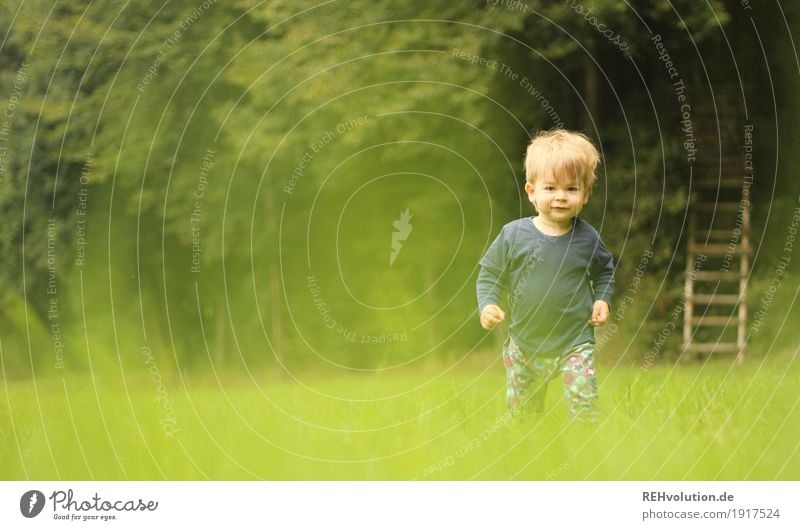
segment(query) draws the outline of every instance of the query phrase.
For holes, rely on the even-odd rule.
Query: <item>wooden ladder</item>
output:
[[[683,354],[691,353],[697,356],[722,352],[735,353],[737,364],[744,360],[746,342],[747,312],[746,295],[750,264],[750,207],[749,180],[723,177],[725,168],[720,168],[718,178],[696,180],[690,208],[684,295]],[[736,329],[735,343],[731,337],[734,325]],[[738,203],[732,200],[739,195]]]

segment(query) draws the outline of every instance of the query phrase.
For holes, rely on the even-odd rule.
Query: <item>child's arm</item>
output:
[[[503,279],[503,275],[485,267],[481,267],[476,286],[481,324],[484,329],[490,330],[505,319],[505,314],[499,304],[505,297],[505,291]]]
[[[591,279],[594,292],[594,300],[593,309],[590,324],[594,326],[601,326],[607,323],[610,312],[610,304],[613,293],[614,283],[614,270],[613,257],[603,244],[602,240],[598,239],[598,243],[592,264],[591,273]]]
[[[505,313],[500,306],[506,298],[506,283],[505,264],[507,257],[507,243],[503,230],[492,244],[480,262],[480,270],[476,284],[479,312],[481,324],[484,329],[491,330],[500,322],[505,319]]]

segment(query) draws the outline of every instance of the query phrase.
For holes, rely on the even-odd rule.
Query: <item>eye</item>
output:
[[[580,190],[577,188],[578,187],[572,186],[568,188],[568,191],[573,192],[577,192]]]
[[[547,185],[543,188],[547,191],[553,191],[555,189],[554,186]]]

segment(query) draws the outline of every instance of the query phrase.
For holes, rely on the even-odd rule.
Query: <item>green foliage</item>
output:
[[[704,76],[723,86],[736,80],[731,61],[754,65],[753,55],[730,56],[722,33],[749,21],[732,2],[661,1],[639,6],[608,0],[532,1],[514,8],[500,2],[380,1],[368,4],[238,0],[232,2],[63,5],[49,2],[6,2],[0,10],[7,38],[0,55],[0,80],[8,87],[24,72],[6,146],[0,205],[3,285],[47,327],[54,267],[60,318],[72,341],[70,367],[85,366],[82,340],[88,330],[95,351],[116,351],[122,363],[140,367],[139,344],[157,345],[167,368],[212,362],[230,365],[331,363],[359,370],[400,365],[420,357],[479,348],[486,336],[477,323],[474,295],[475,264],[503,223],[531,212],[521,191],[523,151],[532,131],[559,126],[582,130],[597,140],[604,156],[599,183],[585,212],[618,259],[618,283],[627,284],[644,248],[655,253],[648,274],[664,277],[672,304],[682,268],[689,173],[682,141],[680,105],[650,36],[660,34],[691,90],[694,108],[710,108]],[[81,248],[77,212],[86,195],[86,245]],[[761,123],[770,110],[765,100],[753,103],[752,119]],[[395,224],[407,210],[411,229],[400,242]],[[796,94],[787,78],[776,80],[780,95]],[[766,46],[782,42],[780,36],[765,35]],[[77,265],[79,250],[89,253],[85,264]],[[764,131],[764,138],[780,138],[776,131]]]

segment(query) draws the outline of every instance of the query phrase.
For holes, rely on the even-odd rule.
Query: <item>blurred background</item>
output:
[[[584,131],[603,153],[598,183],[583,216],[597,228],[616,259],[618,293],[632,297],[600,341],[601,362],[641,363],[681,300],[687,256],[687,228],[695,179],[750,177],[752,267],[747,298],[765,316],[748,328],[748,355],[756,357],[796,346],[797,338],[784,324],[798,321],[797,264],[789,240],[798,205],[800,166],[800,66],[794,43],[800,9],[796,3],[721,1],[428,1],[324,2],[254,1],[64,3],[5,1],[0,6],[0,340],[4,378],[22,379],[61,372],[148,370],[152,361],[161,372],[262,371],[282,378],[298,371],[338,374],[456,363],[481,354],[496,356],[503,331],[488,334],[479,327],[474,287],[478,261],[503,224],[533,212],[522,191],[524,149],[532,132],[557,127]],[[658,359],[674,359],[681,350],[679,331],[659,346]]]

